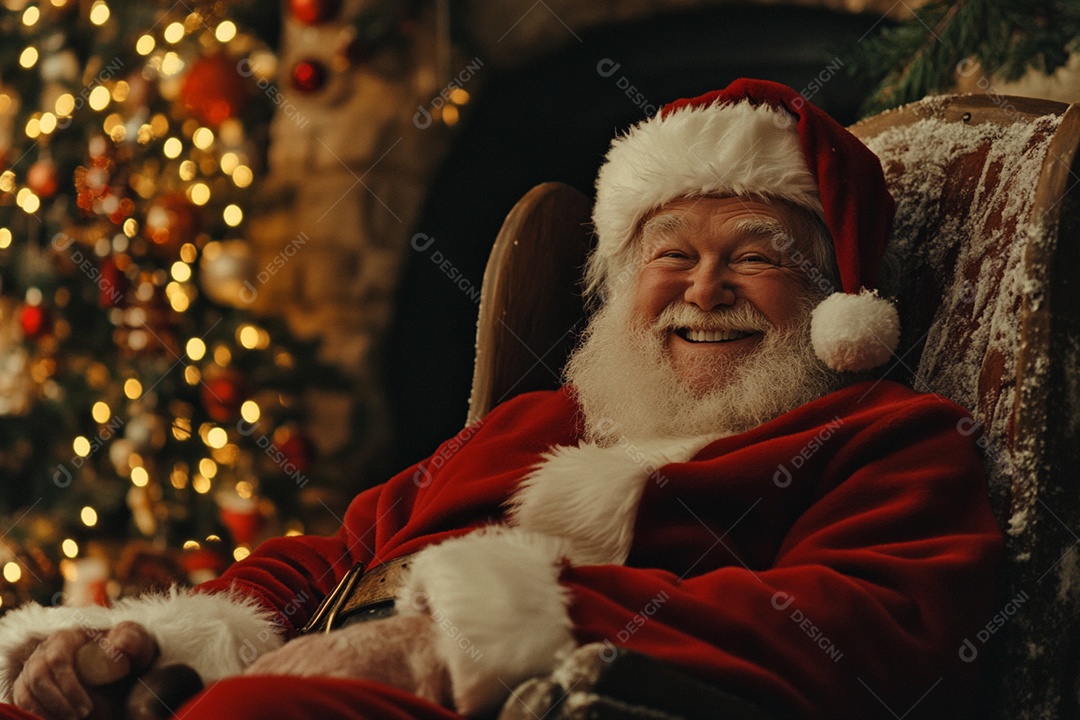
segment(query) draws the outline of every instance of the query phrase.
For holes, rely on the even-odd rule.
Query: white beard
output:
[[[821,363],[813,353],[809,337],[811,303],[809,299],[798,323],[782,332],[774,329],[762,315],[749,306],[738,305],[730,310],[707,313],[683,302],[667,308],[650,328],[631,330],[629,293],[617,293],[590,321],[581,345],[570,358],[564,374],[584,412],[586,439],[606,446],[622,438],[637,439],[729,434],[741,433],[839,388],[839,376]],[[667,329],[687,325],[720,329],[765,329],[765,339],[747,355],[734,360],[720,359],[704,363],[694,371],[716,379],[706,391],[696,390],[678,375],[663,344]]]

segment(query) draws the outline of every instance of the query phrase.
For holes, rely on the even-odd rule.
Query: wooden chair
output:
[[[585,314],[578,284],[592,239],[588,226],[592,203],[576,189],[560,183],[544,183],[530,190],[510,211],[492,247],[481,290],[473,383],[467,422],[476,422],[495,405],[518,393],[558,387],[561,371],[582,327]]]
[[[998,716],[1080,718],[1080,399],[1080,166],[1080,107],[1015,97],[969,95],[930,98],[862,121],[850,129],[879,154],[899,209],[891,249],[899,270],[884,289],[897,298],[904,330],[901,347],[887,373],[921,390],[939,393],[970,409],[977,423],[957,431],[980,436],[991,478],[991,499],[1008,541],[1007,590],[997,615],[986,618],[985,631],[957,652],[997,652],[1000,659]],[[492,252],[483,284],[470,420],[478,419],[495,404],[521,391],[554,387],[584,318],[578,283],[589,240],[589,202],[574,189],[549,182],[530,191],[509,214]],[[651,717],[643,704],[641,715],[631,712],[620,717]]]
[[[969,95],[931,98],[862,121],[850,129],[880,156],[899,209],[892,245],[902,268],[891,289],[898,299],[905,331],[896,365],[917,389],[939,393],[968,408],[985,433],[981,438],[991,479],[991,499],[1008,541],[1007,592],[997,616],[986,618],[985,637],[1002,638],[1001,717],[1079,717],[1080,641],[1080,481],[1080,384],[1080,285],[1076,268],[1080,255],[1080,207],[1077,202],[1080,107],[1015,97]],[[989,650],[980,638],[971,638],[975,651]]]

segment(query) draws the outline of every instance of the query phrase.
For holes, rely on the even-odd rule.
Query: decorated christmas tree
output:
[[[312,445],[302,433],[298,388],[313,372],[314,348],[293,342],[278,322],[249,313],[257,273],[244,228],[254,213],[274,98],[261,91],[275,72],[276,13],[258,3],[107,3],[103,0],[7,1],[0,13],[0,530],[1,612],[31,597],[49,603],[64,583],[93,599],[213,574],[269,533],[298,532],[297,496],[308,487]]]

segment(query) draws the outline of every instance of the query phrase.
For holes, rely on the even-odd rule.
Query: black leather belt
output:
[[[331,593],[325,597],[310,620],[300,633],[328,632],[352,623],[387,617],[395,614],[394,600],[407,575],[409,564],[415,552],[376,566],[366,571],[363,563],[357,563],[342,579]]]

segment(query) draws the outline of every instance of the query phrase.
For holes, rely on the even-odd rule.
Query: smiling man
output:
[[[808,275],[805,259],[819,254],[829,260],[827,229],[811,213],[785,201],[746,197],[704,196],[670,201],[648,215],[638,234],[639,257],[620,287],[608,287],[607,302],[592,321],[586,338],[566,370],[596,440],[614,432],[635,438],[742,431],[829,392],[840,380],[816,357],[809,341],[811,310],[827,293]]]
[[[994,612],[1003,540],[989,508],[985,475],[961,407],[874,376],[871,371],[890,359],[899,335],[896,311],[874,292],[894,209],[877,158],[854,137],[788,87],[744,79],[720,91],[671,104],[614,142],[598,177],[594,221],[599,242],[587,266],[587,290],[601,305],[566,370],[565,388],[514,397],[420,463],[354,499],[336,536],[274,538],[210,583],[165,597],[128,599],[111,609],[21,608],[0,620],[0,696],[44,718],[84,717],[92,704],[76,653],[89,641],[103,644],[135,670],[185,662],[213,684],[179,711],[183,718],[449,718],[505,712],[559,718],[588,698],[595,669],[584,658],[610,658],[617,645],[657,658],[727,693],[732,717],[980,717],[987,669],[959,651]],[[558,708],[520,707],[519,684],[531,679],[564,700]],[[305,625],[331,632],[297,636]],[[28,717],[11,706],[0,717]]]

